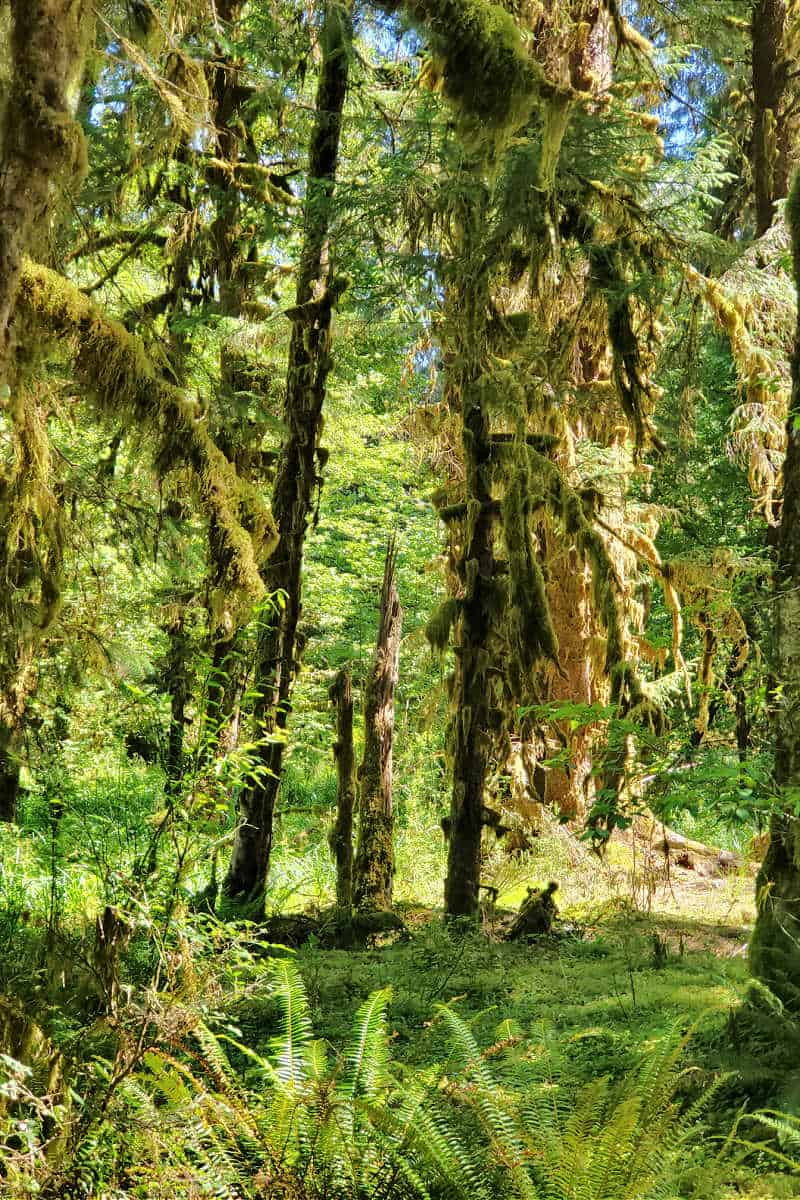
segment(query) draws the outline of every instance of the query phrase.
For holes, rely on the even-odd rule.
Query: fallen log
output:
[[[301,914],[275,915],[261,927],[260,935],[264,940],[274,944],[296,948],[306,943],[313,937],[322,949],[365,949],[378,935],[393,933],[403,938],[408,937],[408,931],[401,917],[396,912],[381,910],[354,912],[339,908],[332,908],[317,915]]]
[[[666,858],[674,858],[679,865],[693,867],[692,857],[699,858],[710,864],[714,864],[720,872],[733,871],[745,865],[746,860],[731,851],[714,847],[687,837],[678,833],[648,817],[640,817],[634,822],[633,833],[635,840],[644,843],[650,848],[663,853]]]

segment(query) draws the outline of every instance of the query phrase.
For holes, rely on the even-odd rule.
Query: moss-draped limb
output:
[[[413,22],[426,28],[430,34],[433,54],[441,64],[444,93],[464,118],[478,126],[481,122],[494,131],[521,125],[525,121],[542,89],[552,94],[552,86],[547,84],[541,67],[535,61],[526,46],[513,16],[502,5],[486,0],[409,0],[403,5],[391,0],[382,5],[391,11],[403,8]]]
[[[230,625],[263,595],[264,587],[259,568],[278,543],[272,514],[255,489],[240,479],[233,466],[211,438],[197,403],[184,391],[168,383],[155,368],[140,341],[67,280],[42,265],[28,261],[22,266],[17,305],[37,337],[59,343],[69,352],[75,376],[98,413],[146,433],[155,439],[155,466],[160,472],[184,465],[190,467],[200,502],[208,518],[216,523],[224,549],[216,572],[214,614],[218,626]]]
[[[664,447],[655,432],[649,412],[655,393],[646,371],[640,338],[636,330],[632,289],[626,274],[626,264],[639,261],[640,251],[629,239],[625,237],[614,243],[590,242],[588,246],[590,286],[604,296],[607,309],[608,336],[613,362],[613,376],[621,406],[633,432],[637,448],[643,447],[648,440],[659,449]]]
[[[605,668],[608,673],[624,661],[624,620],[620,599],[622,587],[613,563],[601,536],[585,513],[583,497],[568,485],[556,463],[531,450],[531,475],[540,488],[539,505],[557,520],[567,535],[574,539],[579,551],[591,567],[593,584],[594,604],[606,627],[607,643]]]
[[[675,668],[683,673],[686,681],[687,699],[691,704],[691,680],[682,651],[683,637],[683,619],[680,595],[673,582],[673,572],[669,565],[663,562],[659,553],[651,538],[635,527],[627,530],[623,536],[600,517],[595,515],[595,523],[623,546],[637,556],[640,561],[646,562],[658,578],[662,589],[665,604],[671,615],[672,625],[672,642],[671,647]]]
[[[530,671],[538,660],[545,658],[558,663],[558,644],[548,604],[544,575],[535,555],[532,543],[529,515],[530,478],[526,463],[517,467],[506,489],[502,505],[502,526],[508,554],[511,610],[510,616],[517,652],[524,671]]]

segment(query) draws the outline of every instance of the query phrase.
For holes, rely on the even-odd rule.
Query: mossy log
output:
[[[372,910],[363,912],[353,912],[336,907],[314,916],[303,914],[277,915],[267,921],[260,932],[263,939],[274,944],[295,948],[303,945],[313,937],[322,949],[364,949],[380,935],[397,934],[403,937],[407,936],[406,927],[401,917],[393,911]]]

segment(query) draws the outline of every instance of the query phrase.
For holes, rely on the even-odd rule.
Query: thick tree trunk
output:
[[[787,16],[787,0],[754,0],[752,16],[752,69],[754,108],[754,118],[751,154],[756,215],[756,236],[760,237],[769,229],[774,218],[776,201],[786,197],[789,182],[792,121],[787,119],[785,113],[789,70],[792,64],[787,58],[784,47],[784,35]]]
[[[261,740],[259,754],[261,773],[239,796],[239,821],[224,891],[230,896],[251,896],[264,890],[271,851],[274,808],[280,783],[291,692],[297,666],[297,632],[301,611],[301,577],[305,538],[320,480],[319,435],[328,374],[331,368],[330,335],[332,309],[342,290],[342,282],[331,277],[328,256],[332,193],[337,170],[343,109],[347,90],[352,22],[351,4],[328,0],[321,38],[322,59],[309,157],[304,242],[298,272],[295,307],[287,312],[292,322],[284,413],[288,433],[279,461],[273,490],[272,509],[281,540],[263,575],[268,592],[282,601],[275,614],[267,617],[258,648],[255,683],[259,697],[254,710],[256,728]]]
[[[481,840],[484,793],[491,746],[489,702],[487,679],[495,565],[494,545],[497,510],[491,492],[491,435],[481,384],[482,365],[480,357],[485,340],[486,315],[489,307],[482,264],[472,263],[471,284],[455,289],[449,300],[453,325],[463,331],[463,345],[458,358],[462,373],[453,380],[455,400],[460,401],[467,509],[475,515],[466,522],[465,544],[457,566],[462,591],[455,631],[455,669],[453,685],[450,741],[453,769],[447,873],[445,883],[445,909],[449,916],[472,916],[478,912]],[[476,248],[481,238],[473,231]]]
[[[20,771],[19,762],[14,751],[14,735],[12,730],[0,723],[0,821],[7,822],[12,822],[16,820],[19,789]]]
[[[366,684],[364,706],[365,734],[364,754],[359,773],[360,788],[358,845],[353,872],[353,900],[357,909],[389,909],[392,905],[392,892],[395,869],[394,854],[394,824],[392,790],[392,759],[394,724],[394,697],[398,676],[402,614],[396,584],[396,542],[391,538],[387,551],[381,599],[380,620],[376,652]]]
[[[783,470],[783,505],[780,529],[774,603],[775,631],[773,672],[779,690],[774,708],[775,758],[774,777],[776,788],[786,799],[786,810],[774,813],[770,826],[770,844],[757,880],[757,919],[750,949],[752,971],[770,987],[787,1006],[800,1010],[800,824],[795,803],[800,792],[800,318],[792,368],[793,388],[787,424],[787,450]],[[795,279],[800,286],[800,173],[795,178],[787,209],[792,236]]]
[[[81,174],[86,156],[82,132],[70,115],[69,90],[81,72],[86,51],[92,5],[89,0],[11,0],[11,59],[13,71],[0,137],[0,385],[11,382],[15,305],[23,258],[44,235],[60,176]]]
[[[31,468],[31,417],[19,376],[15,344],[19,338],[18,295],[24,257],[46,245],[52,211],[63,187],[81,178],[85,168],[85,145],[82,131],[71,115],[69,92],[82,70],[92,22],[90,0],[11,0],[5,28],[9,31],[9,72],[0,119],[0,404],[10,417],[23,472]],[[37,547],[21,544],[14,512],[7,512],[18,489],[19,476],[6,481],[6,516],[15,533],[0,527],[0,622],[4,625],[0,658],[0,819],[14,820],[19,788],[19,764],[14,752],[29,696],[35,684],[34,666],[36,643],[57,612],[61,549],[53,535],[54,516],[42,514]],[[27,616],[19,623],[26,597],[21,580],[29,580],[37,558],[42,568],[39,576],[41,621],[32,624]],[[40,443],[36,444],[36,460],[44,478]],[[47,436],[42,427],[36,436]]]
[[[349,909],[352,903],[353,879],[353,819],[356,797],[353,733],[353,704],[351,675],[349,669],[343,669],[338,674],[330,690],[330,697],[336,711],[336,741],[334,745],[334,753],[337,769],[337,816],[330,833],[329,843],[336,862],[337,877],[336,888],[337,906]]]

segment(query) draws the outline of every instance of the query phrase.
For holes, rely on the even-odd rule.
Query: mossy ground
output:
[[[658,859],[619,839],[602,862],[566,828],[551,824],[522,856],[510,857],[498,842],[487,854],[484,874],[499,888],[498,909],[512,910],[530,887],[559,880],[559,934],[532,945],[502,942],[494,913],[471,932],[446,927],[440,914],[445,847],[433,805],[405,810],[398,830],[396,895],[411,937],[362,951],[329,951],[312,944],[296,952],[311,1004],[314,1028],[339,1050],[347,1044],[355,1012],[370,992],[390,984],[393,992],[389,1013],[393,1057],[402,1072],[448,1062],[449,1043],[435,1006],[447,1002],[467,1021],[482,1047],[512,1039],[518,1067],[575,1091],[599,1077],[623,1078],[657,1040],[677,1029],[691,1034],[684,1058],[687,1102],[718,1085],[708,1122],[709,1144],[699,1152],[698,1170],[733,1127],[739,1109],[778,1103],[786,1112],[800,1111],[800,1091],[792,1083],[794,1041],[781,1043],[783,1065],[759,1050],[740,1015],[750,984],[745,950],[754,918],[752,866],[715,877],[673,867],[667,879]],[[48,835],[46,802],[32,794],[24,805],[21,831],[3,830],[0,845],[0,989],[67,1016],[59,1018],[69,1040],[88,1019],[77,999],[32,981],[43,978],[48,905],[56,903],[65,952],[91,934],[93,917],[106,901],[125,905],[126,866],[148,810],[159,802],[160,772],[130,764],[101,778],[77,780],[55,844]],[[336,795],[327,771],[288,775],[269,895],[271,907],[285,911],[327,906],[333,899],[334,871],[325,840]],[[235,946],[221,958],[214,937],[233,947],[236,931],[209,933],[186,904],[180,918],[196,953],[195,974],[208,982],[211,1009],[235,1025],[248,1044],[264,1049],[276,1032],[275,1003],[247,983],[248,965],[231,966]],[[741,1167],[732,1163],[722,1199],[800,1196],[795,1175],[753,1155]],[[123,972],[129,981],[146,980],[153,942],[144,931],[132,938]],[[184,887],[187,897],[205,882],[209,847],[200,844]],[[248,931],[243,941],[262,959],[257,930]],[[64,972],[65,991],[81,982]],[[93,832],[79,849],[78,830]]]

